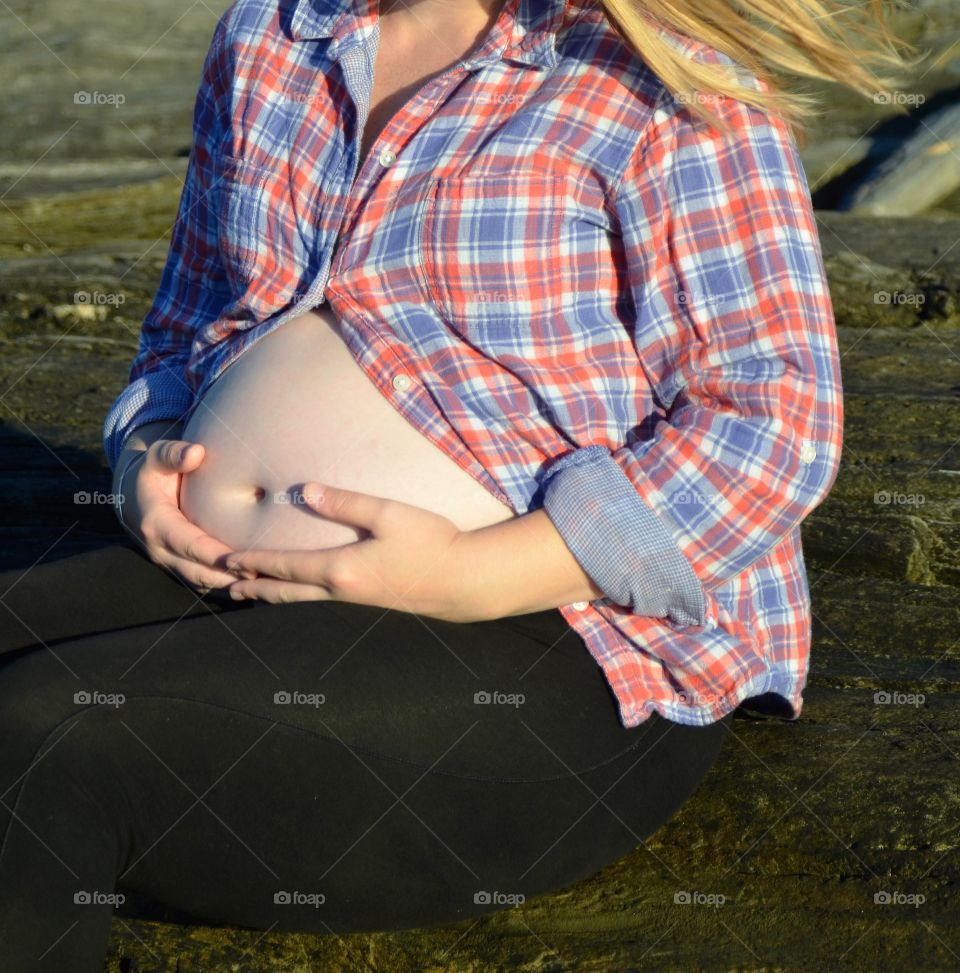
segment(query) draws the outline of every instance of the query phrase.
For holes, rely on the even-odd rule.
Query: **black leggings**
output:
[[[489,912],[583,879],[628,852],[664,824],[696,788],[718,754],[731,717],[699,729],[653,716],[638,728],[623,728],[601,670],[557,610],[464,625],[339,601],[274,605],[200,596],[130,546],[117,546],[0,575],[0,823],[0,949],[5,973],[101,971],[118,894],[141,895],[176,910],[182,921],[321,933],[402,929],[440,924]]]

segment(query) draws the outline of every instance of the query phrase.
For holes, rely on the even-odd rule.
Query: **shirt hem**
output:
[[[709,701],[698,704],[689,704],[662,698],[648,699],[636,702],[616,692],[614,675],[617,659],[630,653],[619,653],[607,662],[602,643],[594,650],[590,635],[579,630],[577,616],[566,605],[559,610],[580,637],[601,669],[616,703],[622,725],[629,729],[645,723],[654,712],[664,718],[683,725],[707,726],[717,722],[751,698],[772,695],[783,701],[790,715],[783,717],[788,723],[799,719],[803,704],[802,693],[806,683],[805,677],[796,678],[768,667],[747,678],[728,693],[711,697]]]

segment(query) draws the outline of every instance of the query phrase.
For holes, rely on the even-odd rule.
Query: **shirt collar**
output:
[[[556,34],[574,0],[508,0],[483,45],[462,63],[466,68],[474,68],[504,58],[538,67],[551,67],[558,61],[555,45]],[[332,38],[336,46],[354,46],[358,37],[374,31],[379,0],[291,0],[287,19],[289,36],[295,41]],[[339,52],[331,51],[337,57]]]

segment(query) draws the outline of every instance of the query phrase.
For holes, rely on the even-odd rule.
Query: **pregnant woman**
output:
[[[837,344],[812,207],[789,124],[811,107],[774,85],[778,68],[874,91],[868,62],[901,68],[878,2],[857,24],[833,1],[689,0],[238,0],[220,18],[201,76],[191,157],[165,269],[127,385],[105,420],[104,443],[129,544],[5,574],[0,641],[0,950],[4,971],[100,971],[118,897],[144,896],[185,921],[325,933],[429,926],[477,916],[584,879],[633,849],[673,815],[711,768],[738,705],[797,719],[809,660],[809,600],[798,526],[831,488],[840,460],[842,409]]]

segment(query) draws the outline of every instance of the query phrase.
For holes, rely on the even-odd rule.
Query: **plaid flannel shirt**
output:
[[[158,419],[188,419],[205,391],[250,345],[297,314],[326,300],[342,321],[347,346],[372,383],[415,428],[519,514],[542,506],[604,598],[559,607],[605,673],[625,726],[638,725],[654,710],[677,722],[704,726],[751,697],[774,701],[790,719],[799,716],[809,663],[810,603],[799,526],[833,486],[841,453],[842,399],[834,321],[808,188],[794,142],[782,120],[722,96],[712,107],[734,127],[733,139],[697,122],[611,26],[597,0],[508,0],[490,31],[469,55],[423,85],[383,129],[358,172],[359,139],[369,108],[378,31],[376,0],[236,0],[217,22],[195,102],[192,149],[166,264],[128,379],[104,423],[104,448],[112,468],[133,428]],[[727,55],[665,30],[687,57],[732,64]]]

